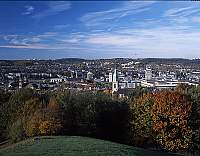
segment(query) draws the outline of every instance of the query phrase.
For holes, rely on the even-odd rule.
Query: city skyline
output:
[[[45,1],[41,2],[33,1],[28,2],[23,1],[19,2],[0,2],[0,59],[52,59],[73,57],[90,59],[122,57],[139,58],[155,57],[178,58],[200,58],[199,49],[200,42],[199,38],[200,18],[200,4],[197,2],[190,2],[136,1],[118,1],[102,2],[98,1],[94,2],[90,1],[85,2],[72,1],[74,2],[62,1]]]

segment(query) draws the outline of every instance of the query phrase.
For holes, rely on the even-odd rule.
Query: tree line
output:
[[[126,144],[145,148],[184,153],[190,153],[194,155],[198,155],[200,150],[200,87],[181,85],[177,86],[175,90],[152,91],[141,88],[133,90],[129,95],[129,99],[121,99],[112,96],[108,93],[86,91],[82,92],[73,90],[61,90],[53,92],[40,92],[30,89],[23,89],[19,90],[14,93],[7,93],[3,91],[0,92],[0,141],[9,139],[13,142],[17,142],[24,139],[36,136],[53,135],[76,135],[85,136],[114,141]]]

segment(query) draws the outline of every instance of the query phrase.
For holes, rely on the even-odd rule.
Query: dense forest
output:
[[[61,90],[53,92],[41,92],[29,89],[21,89],[15,92],[11,93],[0,91],[0,141],[8,140],[12,142],[17,142],[24,139],[36,136],[55,135],[71,135],[86,136],[108,140],[130,145],[149,149],[175,152],[182,153],[189,153],[193,155],[198,155],[200,150],[200,86],[178,85],[175,90],[166,90],[153,92],[144,88],[137,88],[130,93],[128,99],[120,99],[107,93],[87,91],[83,92],[71,90]]]

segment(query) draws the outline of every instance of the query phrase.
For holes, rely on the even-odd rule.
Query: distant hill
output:
[[[57,59],[54,61],[61,63],[80,63],[85,61],[85,59],[77,58],[65,58],[61,59]]]
[[[182,65],[191,64],[200,64],[200,59],[194,59],[190,60],[192,59],[175,58],[143,58],[139,59],[123,58],[115,58],[111,59],[95,59],[97,60],[101,60],[101,61],[105,60],[105,61],[107,60],[120,63],[134,61],[139,61],[146,64],[184,64]],[[82,59],[78,58],[62,58],[64,59],[59,59],[55,60],[56,62],[63,63],[80,63],[86,61],[92,61],[92,60]],[[95,61],[94,59],[93,62],[94,61]]]
[[[192,60],[179,58],[145,58],[140,60],[144,63],[150,64],[149,63],[164,64],[174,64],[172,63],[180,64],[184,64],[191,63]]]
[[[136,59],[128,58],[122,58],[104,59],[96,59],[89,60],[91,59],[73,58],[61,58],[63,59],[47,60],[0,60],[0,65],[31,65],[35,62],[38,62],[43,64],[54,63],[69,64],[86,62],[95,61],[112,61],[116,63],[121,63],[133,61],[138,62],[138,61],[143,63],[146,64],[184,64],[182,65],[191,64],[200,64],[200,59],[192,59],[174,58],[140,58]]]
[[[171,156],[178,156],[178,154],[174,154],[161,152],[150,151],[125,145],[102,140],[84,137],[70,136],[59,136],[55,137],[46,137],[30,139],[21,142],[3,149],[0,149],[0,155],[3,156],[40,156],[38,155],[45,156],[57,156],[55,155],[64,156],[94,156],[117,156]]]

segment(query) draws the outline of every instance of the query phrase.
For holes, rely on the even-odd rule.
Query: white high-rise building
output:
[[[113,76],[112,72],[110,73],[109,74],[109,82],[113,82]]]
[[[146,66],[145,75],[145,79],[147,80],[151,80],[152,78],[152,72],[151,68],[147,67]]]

